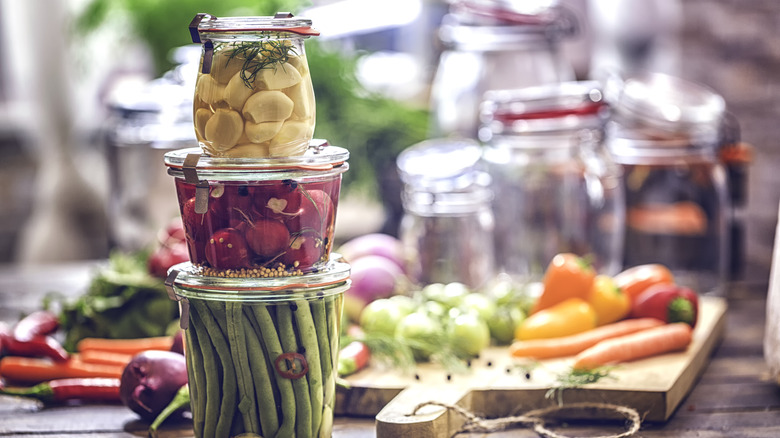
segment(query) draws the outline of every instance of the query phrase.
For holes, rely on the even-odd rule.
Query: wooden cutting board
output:
[[[339,415],[376,416],[377,438],[400,437],[451,437],[465,422],[462,416],[441,407],[427,406],[415,415],[410,415],[418,404],[428,401],[457,405],[483,417],[503,417],[553,405],[557,403],[600,402],[622,405],[636,409],[645,421],[666,421],[688,393],[705,366],[712,352],[724,335],[726,301],[720,298],[702,297],[700,301],[699,318],[692,343],[686,351],[654,357],[620,365],[611,372],[610,378],[576,388],[564,389],[551,398],[547,395],[549,390],[557,385],[557,376],[570,370],[572,358],[548,360],[532,364],[511,358],[506,347],[489,349],[472,362],[468,373],[450,374],[435,364],[421,364],[412,372],[406,373],[374,366],[348,377],[349,389],[340,389],[337,397],[335,413]]]

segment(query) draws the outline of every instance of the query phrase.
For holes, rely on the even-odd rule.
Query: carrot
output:
[[[528,357],[538,359],[545,359],[559,357],[571,356],[579,353],[603,340],[617,337],[664,325],[663,321],[653,318],[639,318],[624,320],[602,326],[576,334],[562,337],[521,341],[515,341],[510,345],[510,354],[515,357]]]
[[[124,354],[134,355],[147,350],[170,350],[173,343],[173,337],[169,336],[154,337],[127,339],[89,338],[85,338],[78,342],[77,349],[80,352],[91,350],[105,351]]]
[[[128,364],[134,355],[129,354],[98,350],[86,350],[77,354],[77,358],[83,362],[88,363],[119,366],[125,366]]]
[[[605,340],[585,350],[576,356],[573,368],[584,370],[591,369],[611,364],[629,361],[680,350],[685,350],[692,340],[692,328],[687,323],[673,323],[610,339]]]
[[[8,356],[0,359],[0,376],[10,381],[35,384],[56,379],[69,378],[84,378],[99,377],[120,378],[124,370],[123,366],[97,364],[84,362],[73,357],[65,362],[54,362],[49,360],[37,358],[28,358],[12,356]]]

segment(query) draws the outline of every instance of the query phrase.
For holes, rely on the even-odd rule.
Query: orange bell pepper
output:
[[[543,289],[542,293],[532,308],[532,314],[574,297],[587,301],[596,273],[587,260],[572,253],[562,253],[554,256],[547,268],[543,281]]]
[[[572,297],[529,316],[518,326],[515,332],[515,339],[520,340],[543,339],[572,335],[595,328],[597,323],[596,312],[588,302],[578,297]]]
[[[597,316],[597,323],[599,326],[618,321],[628,316],[631,310],[631,300],[615,283],[612,277],[605,275],[597,275],[595,278],[589,294],[588,302],[592,305]]]
[[[658,284],[671,284],[675,283],[674,277],[671,271],[665,266],[661,264],[644,264],[628,268],[613,277],[616,285],[630,298],[633,303],[640,294],[651,286]]]

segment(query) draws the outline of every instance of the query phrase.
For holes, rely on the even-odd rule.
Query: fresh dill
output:
[[[545,393],[545,398],[549,399],[556,398],[559,406],[563,404],[562,396],[563,390],[573,388],[578,388],[588,384],[595,383],[603,379],[615,379],[615,377],[611,372],[615,367],[601,367],[590,370],[579,370],[575,369],[556,375],[556,384]]]
[[[240,76],[246,87],[253,88],[255,80],[259,72],[265,68],[274,68],[287,62],[293,57],[298,56],[296,48],[288,40],[278,40],[270,39],[259,42],[254,42],[246,41],[235,44],[235,48],[231,49],[225,64],[226,67],[233,59],[243,60]]]

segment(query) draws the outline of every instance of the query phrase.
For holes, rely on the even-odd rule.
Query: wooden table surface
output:
[[[780,388],[769,375],[763,356],[763,343],[767,281],[762,278],[757,281],[736,283],[731,286],[725,338],[716,349],[711,360],[691,392],[683,401],[670,420],[663,424],[643,423],[637,437],[780,437]],[[138,419],[135,414],[119,404],[61,405],[44,407],[37,402],[0,395],[0,437],[122,437],[145,436],[148,424]],[[32,267],[0,266],[0,321],[13,322],[22,314],[39,308],[42,295],[54,291],[74,296],[82,293],[91,278],[94,262],[75,263]],[[621,433],[624,424],[604,422],[571,423],[553,426],[553,431],[566,436],[595,436]],[[333,436],[345,438],[376,436],[373,418],[336,417]],[[187,437],[193,435],[185,420],[162,426],[160,437]],[[513,429],[489,434],[490,437],[536,437],[536,433],[527,429]],[[482,434],[460,434],[459,437],[487,436]]]

